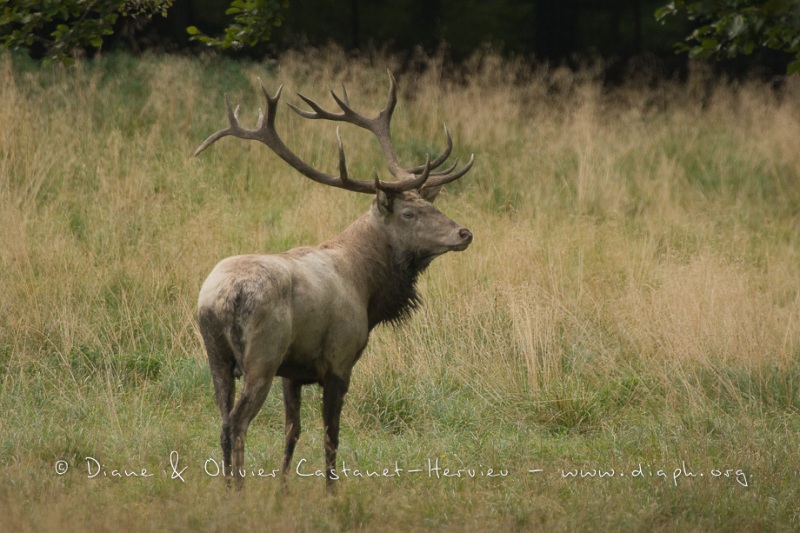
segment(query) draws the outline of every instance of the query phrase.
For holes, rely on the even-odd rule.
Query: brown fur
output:
[[[349,385],[352,369],[366,346],[370,330],[384,322],[398,324],[421,303],[414,283],[434,258],[448,251],[462,251],[473,241],[471,232],[455,223],[432,205],[439,187],[395,193],[378,192],[370,210],[334,238],[316,247],[297,248],[281,254],[236,256],[225,259],[214,268],[201,289],[198,306],[199,324],[207,351],[217,399],[223,421],[221,444],[227,471],[233,473],[237,487],[241,487],[245,436],[250,423],[261,407],[275,376],[282,376],[286,414],[286,439],[283,470],[287,474],[300,431],[301,385],[317,383],[323,386],[323,414],[328,487],[332,486],[342,404]],[[234,377],[243,376],[242,392],[234,404]]]

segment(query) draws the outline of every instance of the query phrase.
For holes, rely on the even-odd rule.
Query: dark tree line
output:
[[[657,23],[652,13],[663,4],[663,0],[564,0],[556,2],[549,0],[349,0],[334,2],[327,0],[291,0],[285,10],[282,25],[274,30],[271,42],[265,49],[278,49],[306,44],[318,46],[332,41],[349,50],[370,46],[387,47],[394,51],[407,51],[419,46],[429,52],[435,51],[445,42],[456,60],[471,54],[475,49],[488,43],[506,52],[548,60],[559,60],[579,54],[626,57],[646,52],[673,55],[672,44],[680,37],[681,23],[667,29]],[[189,25],[207,28],[209,32],[221,31],[227,23],[225,12],[230,0],[182,0],[173,5],[166,20],[153,22],[159,37],[176,46],[186,46],[189,42],[184,29]]]
[[[321,46],[333,42],[347,50],[362,50],[368,47],[386,48],[396,53],[407,53],[418,48],[433,54],[445,44],[449,59],[460,61],[470,56],[476,49],[488,45],[505,54],[519,56],[530,60],[573,63],[598,58],[621,64],[632,58],[641,58],[664,67],[665,72],[673,71],[685,64],[687,55],[676,55],[675,43],[683,42],[699,23],[676,11],[667,25],[656,20],[655,13],[666,5],[664,0],[342,0],[289,0],[281,25],[273,30],[270,42],[243,52],[256,57],[306,45]],[[182,0],[175,3],[166,19],[154,21],[151,40],[182,49],[192,45],[185,33],[186,25],[196,24],[211,33],[222,31],[231,18],[224,15],[230,0]],[[731,72],[741,72],[757,66],[768,74],[785,72],[788,54],[755,49],[753,57],[728,62],[724,67]],[[730,0],[715,0],[721,7]]]
[[[597,58],[619,65],[633,58],[665,67],[669,72],[686,62],[686,54],[676,56],[676,47],[694,57],[721,57],[750,56],[748,61],[729,62],[726,68],[743,70],[755,65],[769,73],[785,73],[787,63],[800,70],[800,0],[709,0],[702,2],[655,0],[159,0],[67,0],[61,3],[39,0],[11,0],[0,12],[0,44],[26,47],[34,57],[50,55],[60,60],[67,57],[63,50],[92,53],[98,49],[127,48],[135,53],[148,49],[168,52],[195,50],[209,45],[257,58],[291,48],[336,44],[349,51],[378,48],[405,55],[420,49],[430,54],[444,50],[448,59],[457,62],[469,57],[476,49],[488,46],[501,53],[531,60],[573,64]],[[792,63],[789,54],[797,54]]]

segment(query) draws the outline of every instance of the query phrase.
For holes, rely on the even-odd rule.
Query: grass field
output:
[[[0,512],[6,531],[157,529],[384,530],[796,530],[800,528],[800,79],[791,79],[778,91],[758,82],[728,83],[698,69],[685,83],[658,82],[637,71],[626,86],[605,90],[593,70],[533,69],[486,54],[455,76],[443,76],[439,60],[421,58],[424,74],[403,74],[395,60],[381,55],[356,59],[328,50],[286,56],[277,63],[238,63],[224,60],[113,56],[67,69],[46,69],[8,55],[0,57]],[[402,162],[416,165],[443,145],[442,123],[447,123],[462,161],[475,152],[475,169],[441,195],[436,205],[476,234],[469,250],[437,259],[420,282],[425,307],[400,329],[378,328],[356,369],[343,414],[339,458],[344,478],[332,497],[314,472],[324,466],[319,389],[309,387],[304,393],[304,426],[287,495],[271,473],[281,465],[283,426],[280,388],[276,386],[249,431],[246,458],[251,474],[242,494],[228,493],[216,474],[220,423],[194,313],[197,290],[214,263],[231,254],[278,251],[331,238],[368,208],[370,197],[322,187],[299,175],[258,143],[225,139],[195,160],[190,154],[208,134],[226,125],[222,93],[242,105],[241,122],[252,127],[261,102],[257,76],[272,90],[284,83],[284,100],[297,103],[296,90],[330,105],[326,92],[346,83],[354,107],[374,113],[386,103],[386,66],[397,71],[400,91],[393,132]],[[333,172],[336,164],[335,124],[304,121],[282,106],[276,123],[288,145],[317,166]],[[342,128],[351,174],[368,179],[384,168],[377,145],[363,132]]]

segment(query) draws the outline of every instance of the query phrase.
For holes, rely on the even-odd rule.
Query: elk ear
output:
[[[419,191],[420,196],[425,200],[431,203],[433,203],[436,198],[441,190],[443,186],[436,186],[432,187],[422,187]]]
[[[393,211],[393,196],[390,194],[388,194],[381,189],[378,189],[376,195],[376,202],[381,213],[381,214],[385,216],[389,214]]]

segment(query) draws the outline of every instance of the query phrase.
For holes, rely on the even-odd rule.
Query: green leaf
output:
[[[692,47],[688,53],[688,56],[693,59],[698,59],[707,57],[711,54],[709,51],[701,47]]]
[[[655,19],[663,24],[665,23],[664,19],[669,16],[677,13],[674,3],[670,3],[657,9],[654,13]]]
[[[186,28],[187,33],[190,35],[196,35],[200,33],[199,29],[195,26],[190,26]]]
[[[741,34],[745,27],[744,19],[739,13],[733,17],[732,21],[731,26],[728,31],[729,37],[733,38]]]
[[[719,45],[717,40],[712,38],[706,38],[701,41],[701,48],[709,52],[718,50]]]
[[[56,26],[56,28],[52,33],[53,37],[57,40],[59,40],[64,34],[69,32],[69,27],[64,24],[60,24]]]

